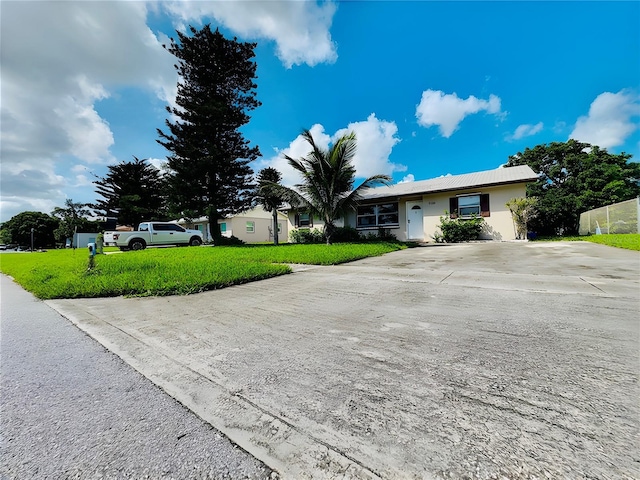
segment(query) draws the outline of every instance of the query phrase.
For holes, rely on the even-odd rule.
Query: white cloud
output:
[[[331,38],[330,29],[337,6],[334,2],[298,1],[196,1],[192,2],[174,1],[164,4],[165,8],[181,20],[183,29],[185,23],[202,21],[208,17],[212,17],[244,38],[251,39],[266,39],[275,41],[277,55],[287,67],[305,63],[311,66],[325,62],[333,63],[337,58],[336,46]]]
[[[332,137],[333,141],[350,132],[355,132],[357,141],[357,150],[353,162],[356,169],[357,177],[363,178],[378,174],[385,174],[390,175],[394,172],[402,172],[407,170],[407,166],[393,163],[389,160],[392,149],[401,140],[396,136],[398,129],[395,123],[377,119],[373,112],[365,121],[351,123],[345,128],[337,131]]]
[[[617,93],[605,92],[601,94],[591,103],[588,115],[579,117],[569,138],[574,139],[604,148],[609,148],[622,145],[625,141],[639,126],[636,119],[640,114],[640,97],[628,90],[622,90]]]
[[[465,99],[459,98],[455,92],[452,94],[445,94],[443,91],[430,89],[423,92],[421,100],[416,109],[416,116],[420,125],[427,127],[438,125],[441,136],[448,138],[457,130],[460,124],[466,116],[484,111],[487,113],[495,115],[501,115],[501,99],[495,95],[491,94],[488,100],[479,99],[472,95]]]
[[[336,48],[329,31],[338,5],[333,2],[246,1],[144,2],[52,2],[46,1],[18,2],[2,3],[2,59],[1,106],[2,208],[0,221],[38,205],[30,200],[40,195],[42,205],[61,204],[70,192],[75,197],[93,194],[75,187],[89,180],[73,174],[69,169],[76,163],[93,164],[98,170],[115,161],[111,153],[115,140],[111,127],[99,113],[98,102],[111,96],[117,97],[121,88],[151,91],[163,101],[175,106],[177,76],[173,58],[161,45],[169,43],[165,33],[152,33],[147,24],[147,12],[175,14],[183,22],[193,20],[195,24],[214,18],[242,37],[274,40],[279,58],[288,66],[336,61]],[[20,186],[29,193],[10,192],[13,186]]]
[[[112,159],[109,149],[114,143],[113,135],[106,121],[100,118],[94,107],[95,101],[103,99],[109,96],[105,89],[99,84],[91,84],[84,75],[75,80],[79,86],[74,93],[70,93],[60,100],[57,107],[52,111],[56,116],[59,127],[66,133],[68,141],[68,152],[78,158],[88,162],[96,163]]]
[[[353,162],[356,169],[356,178],[363,178],[378,174],[391,174],[396,171],[406,171],[406,166],[392,163],[389,159],[393,146],[401,140],[396,136],[397,128],[394,122],[387,122],[376,118],[375,114],[371,114],[365,121],[351,123],[345,128],[339,130],[331,136],[324,132],[324,127],[320,124],[315,124],[310,131],[317,145],[322,148],[327,149],[332,142],[336,141],[339,137],[352,131],[356,133],[357,149]],[[278,170],[283,176],[282,184],[290,186],[301,182],[300,174],[290,167],[284,156],[285,154],[292,158],[296,159],[307,156],[310,150],[309,145],[300,134],[284,149],[276,150],[276,154],[270,158],[263,158],[256,161],[253,167],[256,172],[266,167],[272,167]]]
[[[14,164],[5,162],[4,157],[0,167],[0,190],[2,194],[0,202],[0,213],[3,222],[23,211],[39,211],[48,213],[57,205],[61,205],[66,197],[63,191],[68,185],[68,181],[62,176],[56,173],[50,161],[35,158],[27,164]]]
[[[415,178],[413,174],[409,174],[405,176],[398,182],[398,184],[405,183],[414,182],[415,180]]]
[[[287,147],[281,150],[275,149],[275,155],[267,159],[264,158],[256,160],[255,164],[253,168],[256,174],[262,169],[268,167],[276,168],[282,175],[282,184],[289,186],[293,186],[301,181],[299,173],[290,166],[284,156],[284,154],[294,159],[298,159],[307,156],[310,150],[308,142],[299,134]],[[310,132],[315,140],[316,145],[324,149],[327,149],[332,138],[324,132],[324,127],[320,124],[316,124],[311,127]]]
[[[517,140],[525,137],[532,136],[540,132],[543,128],[543,122],[540,122],[534,125],[530,124],[523,124],[517,127],[513,134],[509,138],[513,140]]]
[[[165,158],[161,159],[155,158],[148,158],[147,161],[150,164],[162,173],[165,173],[169,171],[167,164],[167,159]]]
[[[91,183],[89,177],[72,175],[71,167],[79,162],[104,166],[114,160],[110,150],[114,143],[114,137],[109,125],[98,113],[96,103],[108,97],[120,87],[140,88],[158,93],[161,98],[175,91],[176,75],[170,56],[146,25],[146,4],[142,2],[42,2],[7,2],[2,4],[2,37],[12,39],[2,45],[1,119],[2,193],[2,220],[39,205],[46,206],[45,211],[63,203],[69,190]]]

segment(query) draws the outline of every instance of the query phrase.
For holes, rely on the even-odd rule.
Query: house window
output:
[[[246,224],[246,232],[249,233],[254,233],[255,231],[255,222],[251,221],[247,221]]]
[[[390,227],[399,225],[398,204],[397,202],[392,202],[390,203],[371,205],[363,205],[358,207],[357,212],[357,228],[363,228]]]
[[[473,215],[480,215],[480,195],[472,195],[470,196],[463,196],[458,198],[458,213],[461,218],[470,217]]]
[[[489,202],[489,194],[475,194],[471,195],[461,195],[450,198],[450,217],[455,218],[459,217],[463,219],[470,218],[475,215],[477,216],[488,217],[490,216]]]
[[[278,223],[277,227],[278,229],[278,233],[282,233],[282,223]]]
[[[224,223],[220,223],[220,229],[221,233],[225,233],[227,231],[227,227],[226,222],[222,222]]]
[[[295,226],[304,228],[306,227],[308,228],[313,227],[313,217],[307,212],[300,212],[295,215]]]

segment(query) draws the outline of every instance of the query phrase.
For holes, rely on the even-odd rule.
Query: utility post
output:
[[[32,226],[31,231],[31,252],[35,251],[34,250],[34,229]]]

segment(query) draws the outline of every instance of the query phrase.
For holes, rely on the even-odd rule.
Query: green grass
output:
[[[640,251],[640,234],[605,234],[601,235],[579,236],[555,237],[547,237],[541,238],[535,241],[588,241],[594,243],[601,244],[618,248]]]
[[[141,251],[96,256],[94,269],[88,271],[88,255],[85,249],[71,250],[53,250],[43,253],[4,253],[0,255],[0,271],[13,277],[15,281],[40,299],[103,297],[126,295],[135,296],[188,294],[240,284],[290,273],[291,269],[287,264],[303,264],[332,265],[383,254],[405,248],[401,243],[367,243],[362,244],[308,245],[262,245],[218,247],[149,249]]]
[[[581,239],[594,243],[602,244],[614,247],[632,250],[640,251],[640,234],[608,234],[604,235],[596,235],[581,237]]]

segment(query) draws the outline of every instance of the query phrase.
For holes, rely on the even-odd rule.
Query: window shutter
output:
[[[300,217],[298,213],[296,213],[294,219],[295,227],[299,227],[300,223]]]
[[[451,197],[449,200],[449,206],[450,218],[453,219],[457,218],[458,204],[458,198],[456,197]]]
[[[490,215],[489,200],[489,194],[481,194],[480,197],[480,204],[481,216],[484,217],[489,217]]]
[[[309,227],[312,228],[313,226],[313,218],[314,218],[312,214],[310,212],[309,214]]]

